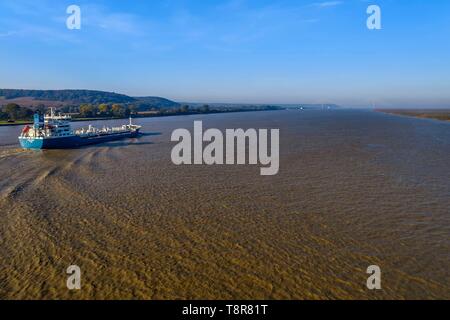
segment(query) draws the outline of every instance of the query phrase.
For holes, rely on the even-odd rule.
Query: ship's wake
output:
[[[0,160],[10,157],[28,153],[31,153],[32,151],[27,150],[20,148],[14,148],[10,149],[0,150]]]

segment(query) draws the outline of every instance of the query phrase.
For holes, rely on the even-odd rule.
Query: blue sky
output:
[[[151,0],[109,1],[97,0],[86,1],[76,0],[0,0],[0,88],[52,89],[94,89],[119,92],[131,95],[157,95],[180,101],[200,102],[285,103],[336,103],[349,106],[366,106],[372,104],[385,107],[450,107],[450,0],[376,0],[372,1],[354,0],[331,1],[299,0]],[[382,30],[368,30],[366,8],[371,4],[380,5],[382,12]],[[82,15],[81,30],[66,29],[67,7],[72,4],[80,5]]]

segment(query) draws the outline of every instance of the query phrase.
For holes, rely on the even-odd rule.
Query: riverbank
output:
[[[4,121],[0,121],[0,126],[14,126],[30,124],[32,123],[32,121],[24,120],[21,120],[13,122]]]
[[[152,113],[148,112],[140,113],[136,115],[132,115],[133,119],[146,118],[162,117],[181,116],[191,115],[210,114],[227,113],[248,112],[265,111],[269,111],[282,110],[282,108],[275,108],[271,108],[239,109],[234,110],[230,109],[222,110],[218,109],[205,112],[192,111],[184,112],[154,112]],[[129,117],[86,117],[82,118],[72,117],[72,122],[100,121],[127,119]],[[0,121],[0,126],[17,126],[30,124],[34,123],[30,120],[18,120],[14,122]]]
[[[429,119],[433,119],[443,121],[450,121],[450,109],[432,109],[428,110],[424,109],[377,109],[374,111],[402,116],[406,116],[418,118]]]

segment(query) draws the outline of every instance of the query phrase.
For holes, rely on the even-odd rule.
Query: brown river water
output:
[[[433,299],[450,297],[450,123],[402,117],[367,111],[339,110],[335,111],[281,111],[139,119],[145,133],[140,139],[124,140],[72,150],[22,151],[17,142],[20,127],[0,127],[0,299],[336,299]],[[220,128],[280,128],[280,173],[275,176],[260,176],[260,165],[176,166],[171,163],[171,132],[178,128],[193,129],[193,120],[203,120],[203,127]],[[382,290],[371,291],[366,288],[366,268],[376,264],[382,269]],[[82,268],[81,291],[68,291],[66,268],[74,264]],[[125,121],[110,121],[108,125],[121,123]]]

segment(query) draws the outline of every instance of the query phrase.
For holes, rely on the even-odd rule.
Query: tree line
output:
[[[13,103],[9,103],[1,108],[0,111],[0,120],[7,120],[11,121],[22,120],[31,120],[33,117],[34,111],[28,108],[19,106],[18,104]]]
[[[103,103],[98,105],[88,104],[84,104],[80,105],[78,110],[80,117],[84,118],[99,117],[112,117],[121,118],[130,116],[133,113],[137,113],[133,106],[128,106],[120,104],[111,104],[113,105]]]
[[[211,107],[207,104],[200,106],[190,106],[186,104],[170,108],[165,108],[155,107],[149,108],[147,112],[140,112],[140,106],[135,104],[102,103],[100,104],[86,104],[67,106],[57,108],[58,112],[69,114],[74,118],[125,118],[131,115],[138,116],[160,116],[179,115],[200,114],[215,113],[234,112],[253,111],[276,110],[281,108],[272,106],[253,106],[231,107]],[[49,108],[44,105],[40,105],[36,107],[23,107],[15,103],[9,103],[0,109],[0,120],[13,122],[18,120],[23,121],[31,121],[35,112],[45,114]]]
[[[119,104],[101,104],[97,105],[89,104],[83,104],[79,106],[69,106],[58,108],[58,111],[64,113],[69,113],[76,117],[86,118],[99,117],[108,117],[121,118],[126,117],[135,112],[133,107]],[[44,114],[50,109],[44,106],[39,106],[35,108],[23,107],[15,103],[10,103],[0,108],[0,120],[16,121],[19,120],[32,120],[34,113],[38,112],[39,113]]]

